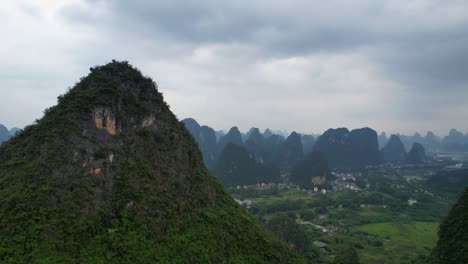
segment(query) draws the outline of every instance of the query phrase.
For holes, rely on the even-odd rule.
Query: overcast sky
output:
[[[331,127],[355,128],[369,126],[378,131],[397,132],[409,134],[431,130],[444,136],[452,126],[468,133],[468,0],[367,0],[314,0],[277,1],[268,0],[202,1],[149,1],[50,0],[32,1],[14,0],[0,4],[0,122],[9,127],[26,125],[41,117],[44,109],[56,104],[56,98],[89,72],[89,67],[106,63],[113,59],[127,60],[156,81],[166,100],[179,118],[192,117],[217,129],[226,129],[236,124],[242,131],[252,127],[281,129],[320,133]]]

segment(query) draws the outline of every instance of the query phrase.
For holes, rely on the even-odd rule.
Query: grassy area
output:
[[[364,225],[351,228],[351,231],[361,231],[384,241],[382,248],[373,248],[371,247],[360,250],[360,255],[363,263],[405,263],[419,254],[428,254],[436,243],[437,239],[437,232],[439,223],[435,222],[421,222],[414,221],[406,223],[394,222],[388,222]]]
[[[331,263],[334,257],[343,246],[352,246],[357,250],[362,263],[371,264],[376,263],[381,264],[390,263],[409,264],[420,255],[428,256],[436,243],[438,226],[455,200],[454,196],[448,193],[428,193],[420,182],[407,181],[401,176],[385,176],[380,173],[373,176],[364,176],[371,186],[362,192],[328,192],[327,194],[313,193],[293,188],[289,189],[263,190],[231,190],[233,197],[252,200],[252,205],[249,211],[263,223],[268,223],[275,215],[284,213],[294,220],[299,216],[304,220],[314,224],[338,230],[332,234],[323,233],[320,229],[308,224],[301,224],[300,230],[306,235],[310,248],[302,253],[313,263]],[[327,244],[324,248],[319,248],[312,243],[318,240]],[[407,204],[409,199],[414,199],[418,202],[412,205]],[[424,175],[421,171],[410,175]]]

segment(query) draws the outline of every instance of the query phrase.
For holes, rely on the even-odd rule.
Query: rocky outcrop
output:
[[[307,154],[305,158],[296,164],[293,169],[290,177],[290,181],[298,185],[302,188],[307,189],[311,189],[314,187],[323,187],[327,185],[329,180],[331,176],[328,166],[327,160],[323,154],[319,152],[314,152]]]
[[[324,176],[319,177],[321,176],[317,177],[313,177],[311,180],[311,183],[316,186],[321,186],[327,183],[327,178],[328,177]]]
[[[322,152],[327,159],[331,167],[344,168],[359,168],[371,165],[375,165],[381,163],[382,160],[378,145],[377,133],[373,130],[369,128],[353,129],[355,130],[350,131],[346,128],[339,128],[335,129],[330,129],[318,138],[313,150]]]
[[[207,167],[211,169],[215,164],[217,156],[217,140],[216,133],[213,128],[204,125],[200,126],[196,120],[192,118],[188,118],[181,121],[189,131],[197,143],[202,154],[204,163]]]
[[[240,185],[252,185],[260,183],[276,183],[280,181],[280,173],[279,168],[271,164],[263,164],[258,162],[255,157],[251,154],[242,146],[231,143],[229,143],[224,149],[220,156],[218,161],[213,171],[216,176],[222,181],[225,186],[232,187]]]
[[[265,152],[265,146],[266,140],[262,134],[260,132],[258,128],[255,128],[251,130],[249,134],[249,138],[246,140],[244,144],[249,153],[253,154],[258,161],[263,162],[265,159],[264,155],[268,155]]]
[[[142,127],[150,127],[156,125],[156,120],[155,116],[151,115],[151,116],[144,118],[142,122]]]
[[[239,127],[232,127],[227,134],[220,138],[220,139],[218,143],[217,150],[218,154],[222,154],[220,153],[224,150],[225,146],[231,143],[235,144],[239,146],[242,146],[243,144],[242,136],[238,128]]]
[[[273,135],[272,131],[271,130],[267,128],[264,132],[263,135],[265,138],[268,138]]]
[[[115,116],[109,108],[101,107],[97,107],[93,112],[93,117],[96,128],[104,130],[108,133],[114,136],[117,132],[117,124]]]
[[[424,137],[423,140],[423,145],[428,152],[438,152],[440,149],[440,145],[441,139],[432,132],[433,131],[428,131]]]
[[[314,136],[313,135],[309,135],[303,134],[305,135],[301,135],[301,140],[303,147],[304,154],[306,154],[312,152],[314,147],[315,141],[316,141]]]
[[[427,158],[426,155],[425,148],[419,143],[414,143],[410,151],[408,152],[407,157],[407,162],[413,164],[421,164],[425,162]]]
[[[444,151],[458,151],[462,152],[464,151],[468,151],[468,138],[464,134],[459,131],[455,129],[451,129],[448,136],[444,137],[441,143],[441,146]]]
[[[406,160],[406,151],[404,146],[398,135],[392,134],[388,142],[382,151],[383,153],[384,159],[386,162],[397,163],[404,163]]]
[[[59,97],[58,104],[48,109],[40,120],[0,146],[0,263],[149,263],[219,263],[223,262],[256,263],[303,263],[302,259],[286,245],[265,231],[252,216],[234,201],[204,165],[196,143],[165,102],[155,83],[126,62],[115,62],[95,67],[64,95]]]
[[[387,136],[385,132],[380,132],[382,133],[378,136],[378,140],[379,148],[382,148],[387,144],[388,140]]]
[[[292,132],[281,145],[278,155],[276,159],[278,164],[283,168],[292,168],[297,162],[303,158],[304,154],[301,140],[301,136],[296,132]]]

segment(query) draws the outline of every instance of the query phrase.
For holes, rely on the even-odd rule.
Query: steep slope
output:
[[[215,165],[216,159],[217,144],[216,133],[213,128],[203,125],[200,129],[200,136],[199,143],[200,149],[202,153],[203,159],[205,163],[208,168],[212,168]]]
[[[374,165],[378,164],[382,162],[382,158],[379,149],[377,132],[370,128],[362,128],[360,129],[353,129],[350,133],[349,139],[352,147],[352,155],[355,166],[363,167],[367,165]]]
[[[276,159],[280,152],[284,141],[285,141],[284,137],[283,137],[279,135],[273,134],[267,138],[266,139],[263,148],[263,161],[268,163],[275,162],[276,162]]]
[[[232,187],[240,185],[251,185],[259,183],[263,183],[280,182],[280,172],[278,168],[270,164],[262,164],[258,163],[254,156],[247,151],[244,147],[231,143],[229,143],[224,149],[218,160],[213,172],[221,180],[225,186]]]
[[[415,142],[420,143],[421,143],[425,140],[424,139],[417,131],[414,135],[411,135],[397,134],[399,138],[403,144],[405,148],[405,149],[409,150]]]
[[[300,160],[303,158],[303,150],[302,146],[301,137],[298,133],[292,132],[286,139],[282,144],[279,150],[278,155],[276,159],[278,163],[283,168],[290,168],[296,164]]]
[[[388,140],[388,139],[385,132],[380,132],[382,133],[378,136],[378,140],[379,148],[382,148],[387,144]]]
[[[9,130],[9,131],[12,136],[16,135],[17,132],[18,134],[21,130],[20,128],[14,127]]]
[[[312,152],[314,147],[315,142],[315,138],[313,135],[309,135],[303,134],[305,135],[301,135],[301,139],[303,147],[304,154],[306,154]]]
[[[271,130],[267,128],[264,132],[263,135],[265,138],[268,138],[273,135],[272,131]]]
[[[383,149],[384,160],[388,162],[398,163],[405,162],[406,160],[406,151],[404,146],[402,142],[399,137],[399,136],[392,134],[389,140]]]
[[[217,150],[218,154],[222,154],[221,153],[228,144],[231,143],[241,146],[243,145],[242,135],[241,134],[238,128],[239,127],[232,127],[228,132],[228,133],[219,139]]]
[[[298,185],[302,188],[307,189],[311,189],[314,187],[321,187],[326,186],[329,182],[331,175],[328,166],[328,162],[323,154],[319,152],[314,152],[307,154],[305,158],[296,164],[293,169],[290,177],[290,181]]]
[[[198,142],[199,140],[199,135],[201,127],[200,125],[195,119],[191,118],[186,118],[181,121],[185,126],[187,130],[191,133],[194,139]]]
[[[244,142],[250,138],[252,133],[258,132],[259,134],[259,129],[255,127],[250,128],[246,133],[241,133],[242,138],[243,142]]]
[[[439,239],[436,246],[433,251],[432,255],[433,263],[436,264],[461,263],[468,263],[468,188],[467,186],[458,201],[451,209],[447,217],[440,226],[439,233]]]
[[[197,143],[202,153],[204,163],[208,168],[212,168],[214,166],[216,159],[217,144],[216,133],[212,128],[204,125],[200,126],[196,120],[192,118],[188,118],[181,121],[189,131]]]
[[[420,164],[425,162],[427,158],[425,149],[421,144],[416,142],[417,143],[413,143],[413,145],[407,155],[407,162],[409,163],[416,164]]]
[[[260,132],[258,128],[254,128],[247,134],[249,135],[247,140],[246,140],[244,144],[249,153],[253,154],[255,158],[259,161],[263,162],[264,161],[264,157],[265,149],[264,151],[266,141],[264,137]]]
[[[428,131],[425,136],[423,140],[423,144],[427,151],[431,152],[435,152],[439,150],[440,148],[440,138],[435,135],[432,131]]]
[[[369,128],[353,129],[355,130],[350,131],[346,128],[338,128],[336,129],[330,129],[318,138],[316,144],[315,142],[314,150],[324,153],[329,162],[331,167],[346,168],[359,168],[380,163],[382,159],[379,149],[377,135],[375,131]]]
[[[468,151],[468,139],[464,134],[459,131],[455,129],[451,129],[448,136],[444,137],[441,143],[441,146],[444,151]]]
[[[0,263],[233,263],[292,263],[301,261],[287,247],[261,228],[224,190],[216,179],[207,172],[196,144],[189,133],[170,111],[153,81],[125,62],[114,62],[91,69],[91,73],[82,79],[65,95],[59,97],[58,105],[46,110],[43,118],[0,147]]]
[[[11,137],[11,135],[7,128],[1,124],[0,125],[0,143],[1,143],[7,140]]]

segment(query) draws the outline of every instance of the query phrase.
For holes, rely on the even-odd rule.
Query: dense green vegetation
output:
[[[429,179],[428,184],[432,189],[437,190],[441,190],[446,192],[457,193],[462,192],[465,186],[468,186],[468,169],[460,169],[462,170],[457,170],[441,171]]]
[[[416,164],[425,163],[423,162],[427,160],[426,155],[424,147],[423,148],[422,144],[416,142],[416,143],[413,144],[411,149],[410,150],[407,155],[407,162],[412,164]]]
[[[224,149],[219,158],[213,171],[225,186],[231,187],[241,185],[253,185],[259,183],[266,183],[277,182],[281,181],[279,168],[271,164],[262,164],[258,163],[254,156],[247,151],[244,147],[231,143],[229,143]]]
[[[297,224],[294,220],[284,213],[280,213],[273,216],[268,222],[266,226],[271,230],[282,240],[286,242],[294,248],[301,252],[305,252],[309,247],[309,242],[307,237],[301,229],[300,225]]]
[[[305,189],[312,189],[313,187],[320,186],[320,187],[329,186],[328,181],[332,178],[328,166],[328,162],[322,153],[318,152],[313,152],[308,154],[307,154],[305,158],[297,163],[292,170],[290,181]]]
[[[338,252],[333,262],[333,264],[359,264],[359,258],[355,249],[349,246],[347,246],[342,248],[338,251]]]
[[[303,152],[303,148],[302,144],[301,137],[298,133],[292,132],[286,139],[282,144],[276,157],[275,156],[275,161],[283,168],[288,169],[292,168],[298,161],[302,159],[304,154]]]
[[[362,258],[367,261],[376,261],[385,257],[387,254],[395,256],[395,259],[401,259],[402,253],[409,255],[413,252],[416,254],[423,254],[427,255],[429,250],[434,246],[437,238],[438,222],[416,222],[418,221],[402,222],[398,221],[396,222],[385,222],[358,226],[352,230],[356,232],[362,232],[378,239],[374,242],[374,245],[378,245],[382,250],[376,250],[365,252],[363,253]],[[400,261],[405,261],[404,259]]]
[[[227,194],[219,182],[206,170],[196,143],[184,127],[170,111],[153,81],[125,62],[114,62],[95,68],[66,94],[60,97],[58,105],[46,110],[43,118],[0,147],[0,263],[249,263],[302,263],[302,258],[263,228]]]
[[[382,162],[378,144],[377,133],[373,130],[369,128],[353,129],[355,130],[350,131],[346,128],[339,128],[335,129],[329,129],[320,136],[314,146],[314,150],[322,152],[328,160],[331,168],[362,168],[366,166],[378,164]]]
[[[405,147],[402,142],[399,136],[392,134],[382,151],[383,152],[384,160],[388,162],[398,163],[402,163],[406,161],[406,155],[407,155]]]
[[[92,68],[91,72],[59,99],[58,105],[46,110],[44,117],[0,146],[0,263],[7,263],[248,263],[347,263],[426,263],[431,258],[437,263],[464,263],[467,259],[467,242],[466,218],[467,190],[440,227],[440,238],[435,249],[439,222],[444,218],[455,199],[453,192],[465,182],[466,170],[445,171],[432,176],[435,169],[422,166],[406,167],[379,166],[362,169],[363,165],[380,162],[381,156],[366,157],[359,154],[375,152],[376,133],[366,129],[319,139],[330,151],[339,149],[349,157],[357,155],[354,160],[360,169],[344,170],[342,175],[349,173],[359,176],[343,182],[355,184],[363,192],[339,191],[322,194],[309,190],[314,186],[332,188],[326,159],[318,153],[311,153],[300,163],[303,153],[300,134],[294,133],[285,141],[275,134],[265,138],[255,129],[244,146],[239,130],[234,127],[224,139],[222,152],[215,148],[215,133],[213,129],[200,127],[197,141],[206,159],[221,154],[214,170],[219,179],[212,176],[205,167],[194,139],[170,111],[155,83],[125,62],[113,62],[108,65]],[[234,187],[230,191],[235,198],[249,200],[249,213],[232,199],[221,185],[221,180],[225,185]],[[284,182],[280,185],[255,185],[259,182]],[[270,165],[266,160],[276,161],[282,170]],[[420,147],[413,152],[421,154]],[[254,185],[240,188],[236,185]]]
[[[215,130],[207,126],[201,126],[193,119],[189,118],[182,121],[185,126],[189,131],[197,143],[200,150],[202,154],[203,160],[206,166],[211,170],[215,164],[217,157],[217,142]]]
[[[311,256],[318,263],[331,263],[337,259],[343,248],[350,247],[354,248],[361,263],[428,263],[428,258],[436,244],[438,226],[457,197],[453,194],[445,192],[443,188],[439,191],[431,189],[424,181],[431,177],[427,172],[428,168],[415,166],[407,169],[371,168],[358,172],[362,175],[355,181],[365,189],[361,192],[342,191],[324,194],[311,192],[290,186],[280,186],[267,189],[252,188],[230,189],[231,194],[237,198],[250,200],[252,203],[249,211],[289,244],[292,237],[298,241],[306,237],[301,252],[305,257]],[[271,228],[270,221],[277,223],[281,218],[283,225],[272,225],[282,227],[282,233],[278,233],[278,228]],[[327,234],[321,228],[328,228]],[[296,227],[291,223],[296,222]]]
[[[468,225],[467,227],[468,219],[468,188],[467,186],[456,204],[453,207],[445,220],[441,223],[439,234],[439,239],[432,255],[433,262],[438,264],[447,263],[468,263]]]

